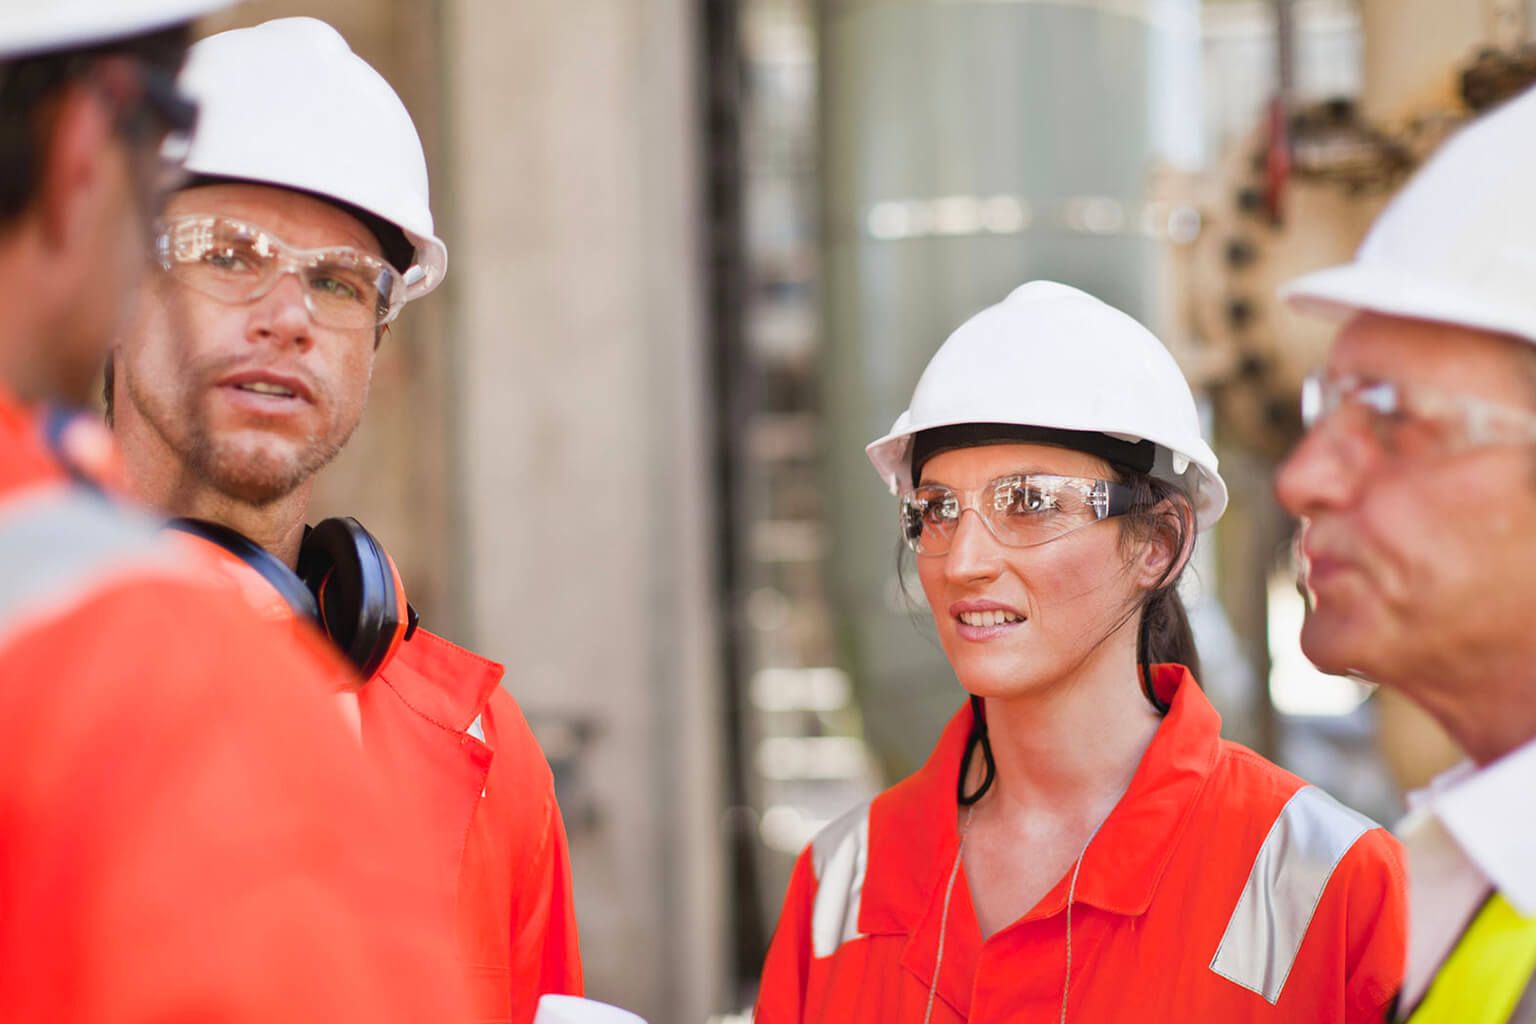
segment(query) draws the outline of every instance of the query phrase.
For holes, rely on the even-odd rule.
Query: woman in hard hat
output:
[[[899,521],[946,656],[970,698],[949,723],[924,768],[827,827],[798,859],[764,973],[755,1020],[762,1024],[793,1022],[1236,1021],[1380,1021],[1402,977],[1405,919],[1399,846],[1385,831],[1316,788],[1219,735],[1220,718],[1197,685],[1198,657],[1177,588],[1197,533],[1221,516],[1227,496],[1188,385],[1162,344],[1135,320],[1080,291],[1052,282],[1032,282],[962,325],[935,354],[891,432],[868,447],[871,461],[899,498]]]

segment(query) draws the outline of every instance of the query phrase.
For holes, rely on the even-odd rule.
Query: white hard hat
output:
[[[1217,458],[1201,435],[1200,419],[1190,387],[1170,353],[1154,335],[1130,316],[1075,288],[1046,280],[1018,286],[1004,301],[977,313],[952,333],[931,359],[917,384],[910,405],[886,435],[868,446],[866,452],[883,480],[898,494],[911,490],[912,438],[922,430],[966,424],[1002,424],[1104,434],[1124,442],[1152,441],[1156,452],[1151,475],[1182,484],[1192,496],[1198,529],[1210,527],[1226,509],[1227,489],[1217,471]]]
[[[88,48],[113,40],[152,32],[193,20],[209,12],[232,5],[237,0],[47,0],[41,3],[29,3],[13,0],[0,7],[0,59],[9,59],[56,51]]]
[[[441,283],[447,264],[446,246],[433,232],[426,161],[420,139],[406,108],[389,84],[350,48],[339,32],[320,20],[298,17],[272,20],[255,27],[226,31],[193,45],[180,84],[200,105],[198,128],[184,164],[190,175],[251,181],[303,191],[347,203],[399,228],[414,247],[414,263],[406,273],[408,299],[420,298]]]
[[[1282,288],[1280,296],[1301,310],[1339,318],[1363,311],[1448,323],[1517,336],[1536,344],[1536,147],[1536,92],[1533,88],[1466,127],[1445,144],[1378,218],[1351,263],[1305,275]]]

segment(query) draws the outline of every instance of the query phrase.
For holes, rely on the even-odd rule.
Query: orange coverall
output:
[[[364,745],[390,779],[402,825],[423,832],[431,846],[430,877],[440,899],[457,904],[461,955],[467,969],[475,1021],[528,1023],[532,1020],[540,994],[582,994],[582,981],[567,843],[549,766],[514,699],[500,685],[502,666],[419,628],[359,694]]]
[[[1071,971],[1066,1020],[1080,1022],[1379,1022],[1401,980],[1406,945],[1402,850],[1387,832],[1249,750],[1219,738],[1220,718],[1182,665],[1155,666],[1155,686],[1172,703],[1125,794],[1086,848],[1071,904]],[[923,769],[824,830],[796,865],[763,975],[756,1024],[904,1024],[924,1021],[942,928],[945,942],[930,1019],[937,1024],[1059,1021],[1067,969],[1069,877],[1064,877],[1030,912],[988,938],[980,935],[963,869],[956,872],[946,927],[941,909],[959,848],[956,784],[972,716],[968,705],[955,715]]]
[[[391,827],[381,791],[336,711],[336,691],[345,671],[318,639],[257,619],[231,589],[209,584],[181,547],[86,487],[73,483],[42,440],[37,417],[0,392],[0,1019],[12,1024],[91,1022],[439,1022],[467,1018],[449,922],[425,885],[426,855],[412,837]]]

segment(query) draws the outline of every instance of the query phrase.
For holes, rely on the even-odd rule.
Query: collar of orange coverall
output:
[[[87,413],[66,413],[55,408],[28,405],[0,386],[0,491],[28,484],[55,482],[74,477],[116,496],[124,495],[123,474],[115,441],[102,423]]]
[[[1186,668],[1173,664],[1153,666],[1153,686],[1171,706],[1143,756],[1129,788],[1106,819],[1084,855],[1073,901],[1123,915],[1138,915],[1146,911],[1199,794],[1219,755],[1220,717]],[[875,802],[871,810],[871,857],[864,889],[861,924],[880,931],[910,932],[919,925],[945,887],[959,841],[955,796],[959,765],[973,718],[968,703],[952,717],[926,764]],[[1068,882],[1065,877],[1024,919],[1051,917],[1065,910]]]
[[[396,691],[404,702],[428,719],[457,732],[465,732],[483,710],[505,671],[502,665],[459,646],[422,628],[418,628],[380,672],[379,678]]]
[[[1090,843],[1081,862],[1071,902],[1130,917],[1145,913],[1220,752],[1220,717],[1185,667],[1173,664],[1152,666],[1154,690],[1171,704],[1126,791]],[[943,916],[943,894],[957,855],[959,836],[955,798],[960,761],[973,719],[968,702],[951,720],[925,766],[874,803],[871,809],[869,866],[863,892],[859,925],[862,932],[909,935],[900,962],[926,983],[933,977]],[[951,904],[937,995],[965,1015],[983,942],[971,908],[969,890],[961,871]],[[1020,921],[1042,920],[1065,913],[1071,884],[1069,871]]]

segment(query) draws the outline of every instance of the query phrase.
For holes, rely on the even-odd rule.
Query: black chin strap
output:
[[[988,791],[995,780],[996,766],[988,737],[984,713],[984,704],[981,698],[973,695],[970,699],[973,721],[961,761],[957,789],[957,800],[960,806],[968,807],[978,802]],[[968,794],[965,789],[974,753],[979,745],[982,751],[984,762],[984,776],[976,790]]]

